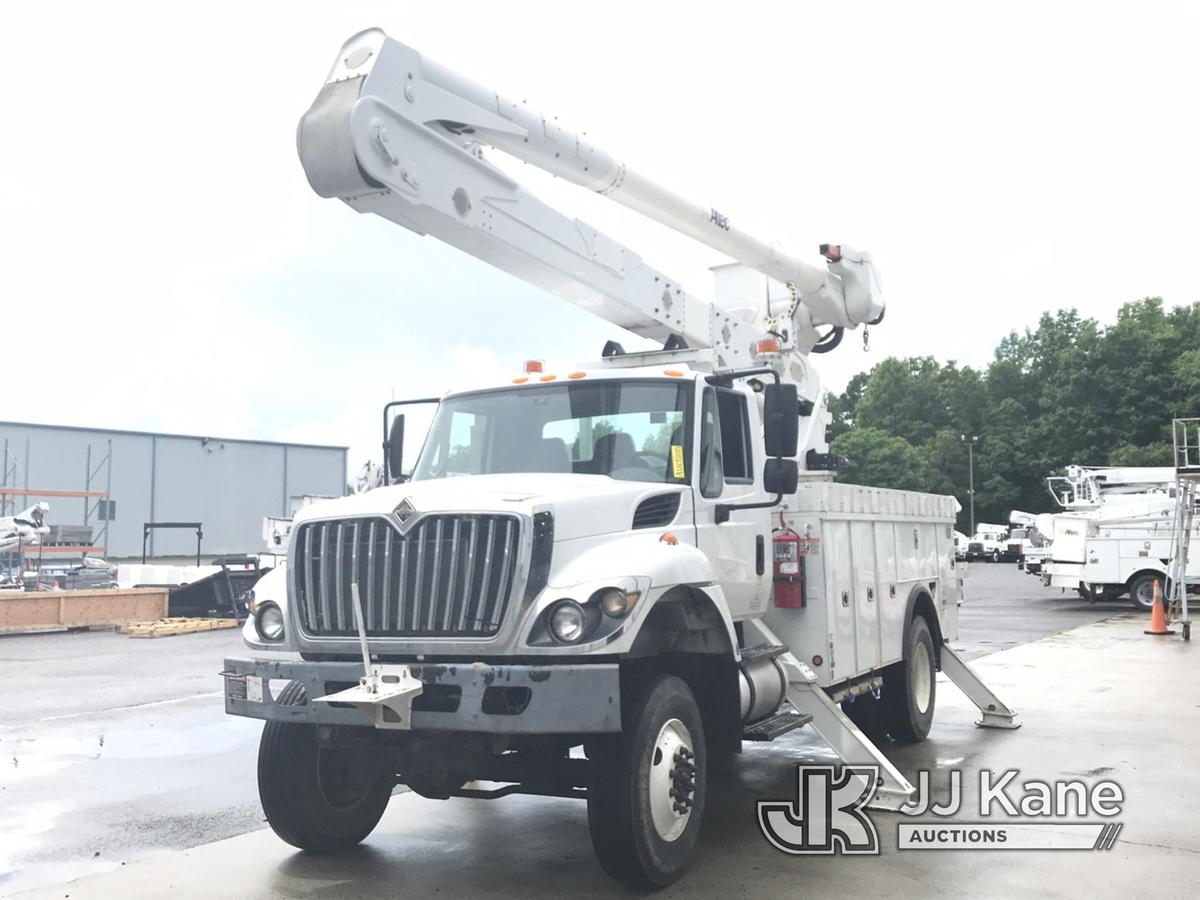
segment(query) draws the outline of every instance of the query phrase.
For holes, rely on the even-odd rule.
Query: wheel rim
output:
[[[696,771],[694,748],[691,735],[686,726],[678,719],[672,718],[662,725],[650,754],[648,784],[651,816],[656,833],[665,841],[674,841],[684,832],[690,819],[694,799]]]
[[[931,699],[932,685],[932,680],[929,651],[926,645],[922,642],[918,642],[915,647],[912,659],[913,663],[912,686],[914,703],[919,713],[923,715],[928,711]]]
[[[1151,608],[1153,604],[1153,581],[1149,580],[1142,580],[1137,585],[1135,594],[1135,598],[1139,605],[1147,609]]]
[[[319,747],[317,763],[317,783],[321,794],[330,807],[343,812],[357,805],[368,792],[369,787],[355,770],[353,755],[344,751]]]

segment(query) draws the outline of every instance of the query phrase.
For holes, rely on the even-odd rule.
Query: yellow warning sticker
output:
[[[673,477],[676,479],[685,479],[685,473],[683,447],[680,445],[671,445],[670,450]]]

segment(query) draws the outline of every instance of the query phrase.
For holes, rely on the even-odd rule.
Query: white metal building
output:
[[[18,510],[42,499],[51,505],[46,521],[53,525],[92,525],[96,544],[106,544],[105,556],[112,559],[141,557],[144,522],[202,522],[204,556],[262,551],[262,517],[291,515],[292,500],[305,495],[340,496],[346,492],[347,448],[340,447],[0,421],[0,487],[29,490],[33,493],[0,496],[0,502]],[[196,534],[185,530],[152,530],[147,547],[151,556],[185,557],[196,553]],[[62,496],[86,492],[99,496]]]

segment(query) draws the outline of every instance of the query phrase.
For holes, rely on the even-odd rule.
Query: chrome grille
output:
[[[302,629],[310,635],[353,637],[356,633],[350,586],[357,580],[367,634],[378,637],[433,636],[487,637],[498,633],[514,583],[518,557],[519,519],[508,515],[468,514],[430,514],[421,517],[405,535],[382,517],[303,523],[292,537],[295,554],[293,582]]]

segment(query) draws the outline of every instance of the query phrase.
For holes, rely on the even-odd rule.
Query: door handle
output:
[[[762,534],[756,536],[756,554],[755,558],[756,564],[756,574],[760,576],[764,574],[765,570],[765,540]]]

